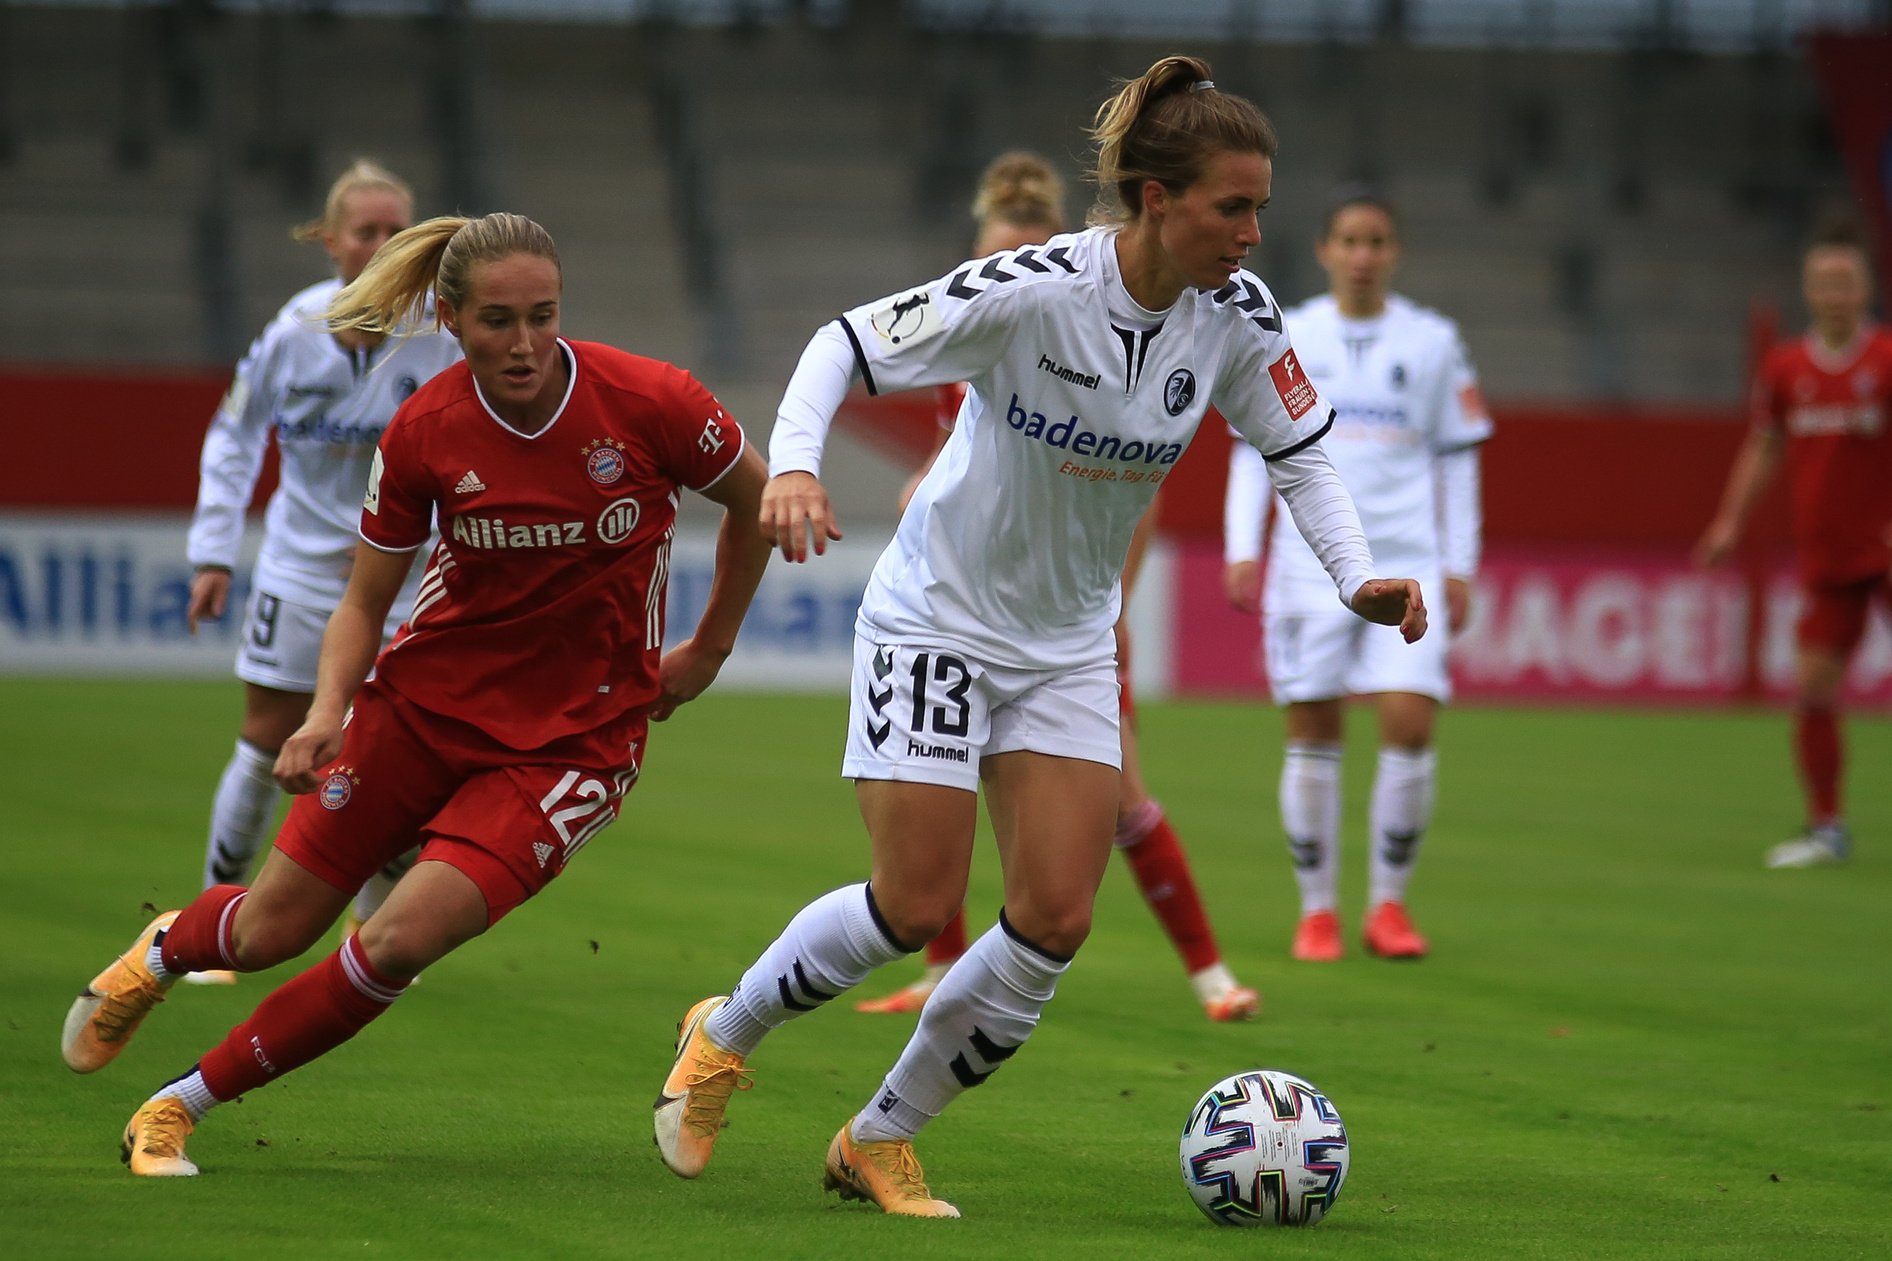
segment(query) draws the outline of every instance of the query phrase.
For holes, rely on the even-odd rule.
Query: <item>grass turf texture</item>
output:
[[[1442,799],[1412,901],[1435,956],[1415,966],[1367,959],[1357,947],[1371,731],[1360,713],[1346,770],[1345,962],[1322,966],[1287,961],[1295,898],[1273,806],[1280,724],[1261,708],[1207,704],[1146,705],[1141,721],[1148,775],[1184,838],[1231,965],[1266,994],[1260,1022],[1210,1026],[1119,862],[1105,882],[1094,934],[1028,1049],[921,1137],[933,1186],[967,1214],[960,1223],[898,1222],[818,1192],[824,1146],[898,1052],[911,1021],[831,1009],[782,1030],[756,1056],[757,1089],[736,1099],[714,1166],[695,1184],[670,1177],[650,1146],[648,1104],[668,1066],[673,1025],[692,1000],[724,988],[802,903],[865,872],[866,842],[837,767],[845,706],[840,700],[714,695],[660,729],[626,813],[543,898],[446,961],[352,1045],[209,1117],[189,1148],[202,1178],[136,1181],[117,1162],[117,1135],[138,1101],[238,1022],[286,970],[227,989],[178,988],[116,1065],[76,1078],[57,1060],[57,1029],[72,994],[149,916],[193,893],[208,799],[235,729],[239,691],[227,684],[0,679],[0,826],[5,843],[0,1257],[92,1254],[107,1237],[144,1256],[305,1257],[955,1256],[1366,1257],[1864,1257],[1892,1252],[1885,1193],[1892,1184],[1892,789],[1892,731],[1882,719],[1851,724],[1857,856],[1850,868],[1769,873],[1759,859],[1798,814],[1780,716],[1454,711],[1443,728]],[[1309,1232],[1235,1233],[1202,1221],[1178,1185],[1176,1133],[1198,1092],[1228,1072],[1262,1064],[1306,1074],[1336,1100],[1353,1138],[1352,1174],[1332,1217]],[[973,874],[974,925],[996,913],[996,863],[983,845]],[[918,969],[907,963],[871,979],[858,993],[881,993]]]

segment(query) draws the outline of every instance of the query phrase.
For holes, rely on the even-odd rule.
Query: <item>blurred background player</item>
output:
[[[182,910],[162,914],[73,1003],[62,1037],[62,1058],[80,1073],[109,1064],[178,975],[213,964],[252,972],[297,957],[325,931],[365,878],[418,841],[422,854],[379,910],[334,953],[273,991],[241,1025],[139,1108],[124,1131],[123,1152],[136,1176],[194,1176],[184,1143],[207,1110],[265,1084],[347,1041],[396,1001],[414,976],[542,890],[616,814],[638,776],[649,720],[662,720],[711,684],[728,656],[770,553],[755,525],[767,469],[736,424],[693,376],[668,364],[560,336],[561,269],[551,236],[523,215],[433,219],[396,235],[327,310],[335,326],[390,335],[434,293],[438,319],[465,349],[465,365],[442,373],[403,405],[380,439],[359,518],[363,545],[322,644],[318,684],[306,721],[285,743],[274,774],[298,798],[252,888],[218,884]],[[687,488],[725,508],[708,599],[693,635],[663,654],[664,599],[677,504]],[[380,652],[383,622],[437,519],[441,529],[412,616],[393,645]]]
[[[336,265],[337,275],[295,294],[250,347],[205,435],[196,507],[187,541],[194,572],[186,614],[190,628],[225,614],[249,504],[273,432],[280,457],[278,485],[270,499],[235,669],[244,686],[244,709],[237,742],[214,795],[201,887],[247,882],[256,855],[272,833],[279,790],[270,773],[283,743],[304,721],[316,686],[316,668],[323,628],[342,596],[354,560],[362,498],[375,445],[401,402],[461,356],[458,342],[442,331],[389,340],[381,333],[327,327],[324,316],[337,291],[360,275],[380,245],[412,223],[413,199],[407,184],[374,163],[359,160],[332,183],[321,218],[295,229],[296,240],[319,241]],[[399,857],[361,889],[352,911],[358,920],[372,915],[405,865]],[[422,568],[414,566],[391,608],[383,634],[390,638],[411,607]],[[234,982],[234,972],[214,969],[191,975],[193,982]]]
[[[957,1208],[932,1196],[912,1144],[916,1132],[1023,1047],[1087,935],[1116,824],[1122,750],[1114,634],[1125,554],[1159,484],[1213,404],[1259,450],[1347,608],[1420,638],[1426,614],[1416,581],[1376,578],[1354,506],[1319,444],[1332,413],[1307,381],[1283,373],[1293,353],[1268,292],[1241,268],[1272,190],[1273,128],[1250,101],[1218,90],[1201,59],[1168,56],[1128,83],[1096,113],[1097,185],[1114,199],[1095,228],[978,262],[825,323],[805,348],[778,411],[761,522],[790,562],[842,536],[818,472],[830,423],[857,377],[874,393],[966,381],[969,393],[952,432],[875,567],[859,609],[843,775],[853,780],[872,849],[870,879],[829,891],[801,909],[725,995],[699,1000],[680,1022],[676,1060],[654,1106],[653,1131],[666,1166],[686,1179],[704,1172],[748,1058],[774,1028],[822,1006],[936,935],[963,907],[981,790],[995,831],[1006,896],[998,920],[940,981],[897,1063],[828,1144],[823,1185],[895,1215],[958,1217]]]
[[[1733,464],[1719,508],[1697,547],[1698,560],[1712,567],[1732,554],[1757,503],[1785,455],[1790,457],[1791,509],[1803,606],[1796,630],[1795,758],[1805,794],[1806,826],[1803,833],[1771,848],[1765,859],[1770,868],[1793,868],[1845,861],[1852,845],[1842,806],[1843,747],[1838,712],[1847,669],[1862,640],[1871,604],[1892,608],[1892,345],[1892,335],[1870,319],[1872,269],[1863,234],[1849,224],[1823,229],[1804,256],[1801,285],[1812,323],[1806,335],[1775,347],[1764,357],[1751,395],[1752,428]]]
[[[1337,907],[1344,703],[1348,696],[1371,696],[1377,710],[1380,748],[1370,807],[1370,868],[1364,941],[1368,951],[1387,958],[1420,959],[1428,949],[1405,908],[1406,889],[1433,810],[1436,776],[1434,733],[1439,708],[1450,697],[1448,658],[1451,636],[1465,625],[1481,548],[1479,448],[1492,431],[1455,323],[1389,290],[1400,252],[1397,218],[1390,204],[1367,189],[1343,191],[1327,214],[1316,252],[1330,291],[1285,313],[1301,368],[1336,410],[1336,423],[1322,443],[1357,503],[1377,567],[1416,574],[1425,590],[1445,590],[1447,623],[1415,644],[1332,608],[1323,567],[1277,505],[1274,513],[1264,596],[1258,565],[1269,495],[1259,454],[1239,442],[1233,449],[1226,501],[1226,585],[1237,609],[1264,612],[1265,669],[1274,700],[1285,708],[1286,744],[1278,801],[1303,905],[1291,952],[1297,960],[1333,961],[1343,952]]]
[[[1146,790],[1136,749],[1135,714],[1129,675],[1130,646],[1126,612],[1116,624],[1123,764],[1115,844],[1128,863],[1143,896],[1184,962],[1193,990],[1212,1021],[1252,1019],[1261,1004],[1257,992],[1238,983],[1222,957],[1202,903],[1187,858],[1162,807]],[[975,259],[1043,242],[1065,229],[1062,182],[1050,164],[1034,153],[1015,151],[996,157],[983,174],[972,210],[977,227],[973,251]],[[963,908],[925,948],[926,969],[921,978],[882,998],[858,1001],[856,1010],[873,1013],[917,1013],[950,966],[968,948]],[[952,428],[965,392],[962,383],[938,387],[939,423],[934,450],[920,470],[905,484],[899,506],[903,514],[918,484],[931,469]],[[1121,580],[1126,605],[1158,512],[1154,502],[1134,533]]]

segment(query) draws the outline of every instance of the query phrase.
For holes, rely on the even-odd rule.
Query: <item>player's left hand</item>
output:
[[[650,721],[666,721],[682,705],[696,698],[714,682],[728,654],[698,646],[694,639],[689,639],[663,655],[658,666],[660,694],[647,711]]]
[[[804,471],[793,471],[770,478],[762,492],[759,523],[763,537],[780,550],[784,560],[799,564],[808,558],[810,536],[816,556],[824,554],[829,541],[843,538],[824,487],[812,474]]]
[[[1468,622],[1471,608],[1473,586],[1471,580],[1459,577],[1448,577],[1445,581],[1445,589],[1449,631],[1456,637]]]
[[[1351,608],[1360,617],[1376,624],[1397,626],[1406,642],[1415,642],[1423,636],[1427,628],[1427,614],[1419,582],[1411,579],[1371,579],[1362,585],[1353,598]]]

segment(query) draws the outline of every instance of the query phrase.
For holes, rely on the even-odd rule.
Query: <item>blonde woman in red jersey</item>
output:
[[[418,842],[421,856],[379,912],[324,961],[281,986],[188,1072],[160,1088],[126,1126],[123,1152],[135,1175],[193,1176],[184,1142],[206,1111],[318,1057],[350,1038],[400,996],[410,979],[540,890],[613,818],[638,775],[648,720],[663,720],[710,685],[730,651],[769,554],[755,527],[766,466],[713,396],[680,368],[560,335],[561,270],[553,240],[529,218],[434,219],[397,234],[329,308],[332,327],[390,333],[433,292],[438,321],[463,344],[465,358],[403,404],[383,435],[369,478],[354,574],[324,637],[310,716],[284,744],[274,775],[298,799],[252,887],[214,886],[183,910],[161,915],[73,1004],[61,1046],[68,1066],[87,1073],[108,1064],[178,976],[208,966],[254,972],[298,956],[322,935],[366,876]],[[726,508],[710,597],[694,635],[662,654],[665,581],[679,489],[692,489]],[[407,627],[377,660],[381,623],[436,514],[441,535]]]
[[[1823,232],[1804,256],[1803,292],[1813,323],[1805,337],[1775,347],[1764,360],[1752,396],[1753,428],[1734,462],[1719,510],[1697,548],[1700,562],[1715,565],[1731,555],[1755,506],[1785,455],[1790,457],[1792,513],[1804,602],[1797,629],[1794,753],[1806,797],[1807,825],[1803,833],[1770,849],[1768,867],[1793,868],[1844,862],[1852,844],[1842,810],[1843,749],[1837,714],[1845,673],[1862,640],[1871,604],[1892,612],[1892,357],[1892,334],[1869,320],[1872,270],[1863,238],[1848,228]]]
[[[1212,1021],[1248,1020],[1258,1013],[1261,998],[1254,989],[1240,985],[1224,961],[1195,884],[1189,862],[1160,803],[1151,796],[1141,776],[1128,674],[1129,644],[1126,613],[1116,626],[1123,762],[1115,847],[1125,858],[1143,896],[1184,963],[1195,995]],[[1015,150],[998,156],[984,171],[972,210],[977,226],[973,258],[1042,243],[1065,229],[1062,183],[1050,164],[1035,154]],[[948,969],[968,949],[964,909],[925,948],[926,970],[920,978],[883,997],[856,1002],[856,1010],[871,1013],[918,1013]],[[904,486],[899,505],[903,513],[919,482],[937,457],[956,418],[964,386],[939,388],[940,422],[932,455]],[[1121,581],[1127,601],[1157,513],[1154,505],[1135,534]]]

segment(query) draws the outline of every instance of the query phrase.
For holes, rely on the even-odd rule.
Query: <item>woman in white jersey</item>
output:
[[[1128,675],[1128,632],[1122,615],[1116,628],[1123,761],[1114,845],[1124,857],[1143,896],[1184,963],[1194,993],[1211,1021],[1251,1019],[1259,1010],[1259,993],[1239,984],[1222,957],[1186,855],[1162,807],[1149,792],[1141,775]],[[973,253],[978,258],[1042,243],[1065,228],[1062,182],[1051,166],[1036,154],[1017,151],[1000,155],[984,170],[972,212],[978,226]],[[964,908],[925,947],[926,970],[921,977],[885,996],[856,1002],[856,1010],[873,1013],[911,1013],[919,1011],[950,967],[967,949]],[[935,450],[903,490],[900,505],[903,512],[950,434],[965,391],[962,384],[939,387],[940,419]],[[1155,518],[1153,503],[1134,535],[1121,581],[1126,602]]]
[[[280,481],[268,504],[264,539],[256,562],[235,671],[246,687],[237,745],[215,791],[201,887],[244,882],[258,852],[272,834],[278,789],[271,772],[281,746],[305,719],[315,687],[317,658],[324,626],[346,587],[354,556],[360,508],[375,445],[399,404],[461,355],[455,339],[435,331],[393,341],[359,331],[329,331],[322,318],[333,295],[359,276],[380,245],[412,222],[413,196],[404,182],[374,163],[358,160],[332,184],[322,217],[295,230],[298,240],[321,241],[338,274],[292,297],[248,350],[205,436],[197,503],[188,538],[188,559],[195,570],[186,615],[190,626],[225,615],[248,508],[272,433],[280,455]],[[363,920],[380,904],[399,869],[399,860],[362,890],[354,911]],[[420,567],[416,566],[385,628],[390,637],[411,607]],[[230,982],[236,974],[220,970],[192,974],[193,981]]]
[[[1217,90],[1203,61],[1170,56],[1121,89],[1097,114],[1097,181],[1123,208],[1101,227],[968,263],[935,281],[852,310],[820,329],[804,352],[778,413],[761,524],[791,562],[842,534],[817,475],[828,423],[857,375],[872,392],[968,381],[968,396],[942,454],[920,484],[862,599],[843,774],[853,779],[872,846],[871,880],[832,891],[801,910],[730,993],[696,1003],[680,1025],[677,1060],[655,1106],[655,1137],[667,1166],[684,1178],[702,1174],[747,1058],[771,1029],[828,1001],[933,937],[963,903],[980,787],[995,826],[1006,894],[998,925],[979,938],[936,988],[897,1064],[829,1143],[824,1185],[898,1215],[958,1216],[929,1192],[910,1140],[920,1127],[1018,1051],[1088,931],[1116,820],[1121,752],[1114,644],[1121,567],[1136,524],[1213,400],[1234,426],[1269,457],[1271,473],[1328,565],[1343,604],[1418,639],[1426,616],[1415,581],[1376,579],[1354,507],[1317,442],[1330,420],[1327,406],[1301,375],[1267,289],[1240,268],[1270,194],[1275,135],[1253,104]]]
[[[1372,697],[1378,713],[1380,748],[1370,808],[1370,872],[1363,944],[1382,958],[1418,959],[1428,950],[1405,908],[1405,892],[1435,797],[1434,729],[1439,708],[1450,696],[1449,637],[1464,626],[1480,552],[1479,449],[1492,429],[1454,322],[1388,290],[1399,255],[1396,218],[1388,203],[1369,191],[1343,192],[1329,212],[1316,251],[1331,290],[1286,313],[1306,375],[1337,412],[1324,446],[1359,507],[1375,561],[1446,592],[1447,629],[1413,645],[1353,618],[1330,616],[1320,561],[1276,511],[1264,592],[1258,564],[1269,494],[1261,459],[1239,443],[1233,450],[1226,504],[1226,584],[1235,607],[1265,613],[1265,665],[1273,697],[1285,708],[1286,750],[1279,791],[1282,819],[1303,902],[1292,957],[1309,961],[1337,961],[1344,951],[1336,908],[1344,699],[1355,695]]]

